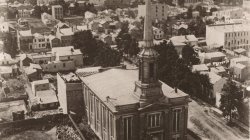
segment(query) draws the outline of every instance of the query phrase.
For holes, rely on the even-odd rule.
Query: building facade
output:
[[[217,25],[207,25],[206,28],[206,41],[208,46],[214,46],[212,45],[222,46],[226,49],[232,50],[242,48],[248,50],[249,50],[250,46],[250,25],[248,24],[221,24]]]
[[[170,6],[166,4],[156,3],[152,4],[151,5],[151,15],[153,20],[157,19],[160,20],[164,20],[165,18],[165,21],[168,17],[170,12]],[[145,5],[138,5],[138,17],[144,17],[145,15]]]
[[[63,19],[63,7],[60,5],[53,5],[52,8],[52,17],[55,19],[60,19],[58,20]]]

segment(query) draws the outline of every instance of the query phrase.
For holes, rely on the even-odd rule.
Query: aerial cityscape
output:
[[[0,140],[249,140],[250,94],[250,0],[0,0]]]

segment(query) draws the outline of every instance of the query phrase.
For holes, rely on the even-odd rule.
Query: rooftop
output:
[[[226,55],[224,53],[220,52],[212,52],[208,53],[205,53],[205,57],[210,59],[213,58],[222,57],[226,57]]]
[[[62,78],[62,80],[63,78],[65,82],[70,83],[81,83],[81,79],[74,73],[71,72],[67,74],[60,74]]]
[[[12,59],[10,55],[7,53],[1,52],[0,55],[0,61],[5,60],[11,60]]]
[[[27,111],[25,103],[23,100],[16,100],[18,101],[2,102],[0,104],[0,119],[4,120],[2,121],[8,121],[6,122],[13,121],[12,112],[23,111],[24,111],[25,114]]]
[[[52,54],[56,54],[55,53],[57,54],[55,55],[59,57],[60,56],[64,56],[79,55],[83,53],[79,50],[81,49],[74,49],[74,47],[72,46],[66,46],[64,47],[60,47],[52,48]]]
[[[193,65],[192,67],[192,71],[199,71],[197,72],[204,71],[208,71],[209,70],[207,66],[205,65],[207,64],[201,64],[197,65]]]
[[[216,24],[218,25],[210,25],[207,27],[213,28],[215,30],[222,32],[233,32],[246,31],[250,31],[250,24],[218,24],[220,25]]]
[[[30,63],[30,67],[34,69],[40,69],[41,70],[42,69],[40,65],[38,64],[36,64]]]
[[[28,37],[32,36],[31,30],[27,30],[23,31],[19,31],[20,36],[26,37],[24,36],[30,36]]]
[[[169,39],[174,43],[177,42],[178,43],[182,43],[189,42],[198,41],[198,39],[193,35],[187,35],[183,36],[175,36]]]
[[[211,85],[212,84],[214,84],[221,79],[222,79],[222,77],[213,72],[202,72],[202,74],[207,74],[209,77]]]
[[[217,67],[213,67],[211,68],[211,72],[217,73],[217,74],[221,72],[226,72],[225,68],[223,66],[219,66]]]
[[[12,67],[10,66],[0,66],[0,74],[7,74],[12,73]]]
[[[58,101],[55,91],[51,89],[47,89],[49,90],[36,91],[36,96],[33,100],[32,102],[34,103],[45,104],[53,103],[58,102]]]
[[[247,51],[245,49],[241,48],[237,49],[236,49],[233,51],[239,54],[244,53]]]
[[[241,69],[247,68],[246,67],[246,66],[240,63],[237,63],[234,67]]]
[[[101,68],[100,66],[96,67],[90,67],[78,69],[76,70],[76,74],[81,77],[85,77],[90,75],[98,73]]]
[[[61,28],[59,32],[61,35],[65,35],[69,36],[74,34],[74,31],[73,33],[72,28]]]
[[[45,84],[49,83],[49,80],[47,79],[43,79],[45,80],[40,80],[34,81],[33,80],[32,85],[36,85]]]
[[[135,83],[138,79],[138,70],[129,70],[113,68],[108,70],[98,73],[85,77],[81,77],[82,81],[104,102],[109,106],[112,107],[109,109],[114,109],[115,106],[119,106],[138,103],[139,99],[132,93],[134,93]],[[175,98],[187,96],[188,95],[179,90],[178,93],[175,93],[173,88],[170,87],[164,83],[162,83],[162,88],[164,95],[168,98]],[[110,97],[110,101],[109,103],[105,102],[107,97]]]

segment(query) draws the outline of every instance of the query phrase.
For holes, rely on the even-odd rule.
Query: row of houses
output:
[[[44,71],[42,72],[50,72],[69,71],[73,71],[78,67],[82,67],[83,65],[83,56],[82,52],[78,49],[74,49],[74,47],[72,46],[65,46],[67,47],[62,47],[52,48],[52,51],[47,53],[39,54],[34,53],[32,54],[22,54],[20,57],[20,64],[22,68],[27,67],[27,73],[33,74],[31,73],[36,73],[37,71],[32,69],[36,69],[38,68],[30,68],[34,66],[29,64],[32,64],[30,63],[38,64],[40,65],[38,69],[41,69]]]

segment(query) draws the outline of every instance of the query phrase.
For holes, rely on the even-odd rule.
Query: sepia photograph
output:
[[[0,0],[0,140],[250,140],[250,17],[250,0]]]

